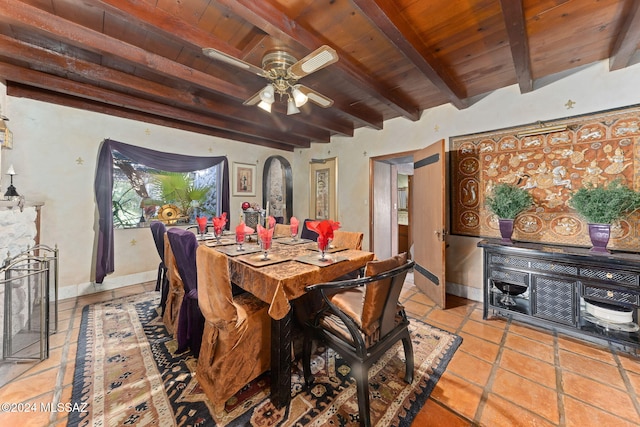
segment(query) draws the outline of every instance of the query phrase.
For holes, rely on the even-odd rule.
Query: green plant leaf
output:
[[[609,224],[618,220],[627,214],[640,207],[640,195],[622,183],[622,180],[618,178],[604,186],[587,185],[579,189],[573,193],[569,201],[569,205],[573,209],[590,223],[594,223]]]
[[[514,219],[521,212],[529,208],[533,203],[533,199],[530,193],[523,189],[512,184],[502,183],[496,185],[490,193],[486,196],[485,203],[489,210],[502,219]]]

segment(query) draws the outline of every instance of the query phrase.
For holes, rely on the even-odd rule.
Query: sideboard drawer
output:
[[[580,267],[580,276],[605,281],[634,286],[638,286],[638,274],[636,273],[612,269],[588,267]]]
[[[537,270],[545,272],[562,274],[576,276],[578,273],[578,267],[574,265],[562,264],[564,263],[551,262],[544,260],[537,260],[535,259],[531,261],[531,268]]]
[[[606,301],[629,304],[636,306],[640,306],[640,299],[639,295],[633,292],[622,289],[609,289],[591,286],[589,285],[583,285],[582,297],[589,298],[591,297]]]
[[[528,268],[529,263],[528,259],[515,256],[511,256],[500,254],[491,254],[490,259],[490,263],[504,266],[514,268]]]
[[[520,285],[528,286],[529,282],[529,274],[525,272],[514,271],[510,270],[492,269],[490,273],[490,278],[496,281]]]

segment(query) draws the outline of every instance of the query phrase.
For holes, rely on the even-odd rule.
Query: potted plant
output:
[[[618,178],[601,187],[589,184],[573,193],[569,201],[569,206],[573,208],[576,212],[587,220],[591,241],[593,246],[590,252],[606,254],[610,252],[606,249],[609,240],[611,224],[640,207],[640,195],[626,185]]]
[[[529,208],[533,203],[533,199],[530,193],[516,185],[504,183],[500,183],[495,186],[487,196],[485,202],[488,209],[498,217],[501,236],[503,244],[512,244],[511,238],[514,220],[519,213]]]
[[[211,191],[212,186],[196,184],[194,178],[188,173],[164,172],[166,173],[158,174],[154,177],[159,181],[163,203],[175,204],[179,207],[181,218],[186,219],[190,218],[195,207],[199,207],[203,205],[209,192]]]

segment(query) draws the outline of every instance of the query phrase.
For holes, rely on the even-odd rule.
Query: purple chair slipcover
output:
[[[307,239],[315,241],[317,241],[318,233],[309,229],[306,224],[310,221],[314,221],[311,219],[305,219],[303,223],[303,225],[300,237],[303,239]]]
[[[153,221],[150,225],[151,232],[153,237],[156,248],[161,260],[158,267],[158,273],[157,277],[156,290],[161,292],[161,302],[160,300],[161,315],[164,315],[169,286],[167,272],[167,267],[165,263],[164,248],[164,237],[166,230],[164,223],[157,221]]]
[[[193,232],[177,228],[172,228],[166,231],[184,287],[185,292],[178,318],[177,334],[178,352],[185,351],[189,346],[196,358],[199,354],[204,326],[204,318],[199,308],[198,301],[196,260],[196,251],[198,247],[197,238]]]

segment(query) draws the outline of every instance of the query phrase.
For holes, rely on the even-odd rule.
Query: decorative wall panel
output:
[[[530,126],[450,138],[451,202],[451,234],[485,237],[499,237],[498,220],[484,205],[485,194],[495,185],[502,182],[515,184],[530,191],[534,199],[534,206],[518,216],[514,225],[514,239],[518,240],[591,247],[586,222],[567,204],[572,192],[587,184],[601,185],[618,178],[637,191],[640,187],[640,106],[565,119],[544,123],[548,125],[567,125],[567,130],[532,136],[517,137],[517,133],[536,126]],[[612,226],[612,237],[608,248],[635,251],[640,251],[640,215],[636,212]]]

